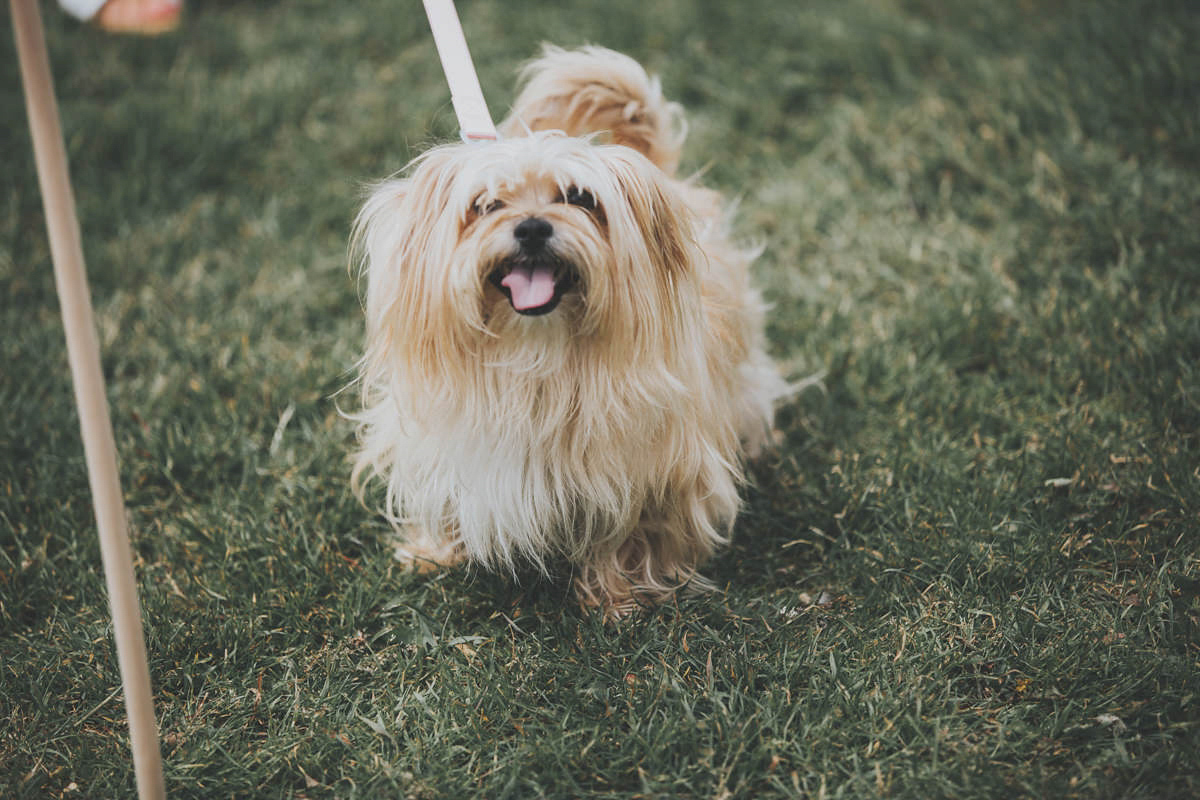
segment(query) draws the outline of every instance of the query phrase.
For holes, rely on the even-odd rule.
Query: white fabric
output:
[[[72,15],[82,20],[87,20],[94,16],[104,4],[107,0],[59,0],[60,6],[66,11]]]
[[[457,14],[452,0],[423,0],[436,45],[451,92],[452,103],[459,121],[461,134],[465,140],[497,139],[497,132],[489,113]]]

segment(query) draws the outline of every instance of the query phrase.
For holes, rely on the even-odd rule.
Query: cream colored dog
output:
[[[359,451],[352,478],[360,496],[366,479],[376,475],[386,483],[386,514],[403,533],[397,556],[421,569],[469,561],[491,568],[569,561],[579,599],[614,616],[665,597],[687,583],[704,585],[696,570],[727,538],[739,506],[743,456],[755,454],[769,435],[774,405],[786,387],[764,350],[761,301],[747,279],[752,254],[731,243],[718,195],[672,175],[683,136],[678,107],[663,100],[657,81],[624,55],[598,48],[566,51],[550,48],[524,71],[525,84],[498,142],[441,146],[416,159],[403,177],[376,186],[355,227],[366,279],[367,348],[360,365]]]

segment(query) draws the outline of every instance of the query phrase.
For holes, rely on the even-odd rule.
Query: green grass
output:
[[[80,212],[138,566],[169,791],[173,797],[1063,797],[1180,798],[1200,795],[1200,56],[1200,14],[1187,0],[745,2],[460,3],[465,25],[494,114],[511,101],[513,69],[542,42],[607,44],[643,60],[692,114],[687,164],[741,203],[741,230],[768,246],[757,273],[773,304],[772,349],[794,377],[824,372],[823,384],[780,411],[781,447],[756,465],[733,547],[707,570],[723,589],[613,626],[575,608],[564,585],[460,572],[425,579],[403,575],[391,561],[387,529],[347,492],[351,430],[335,408],[362,341],[358,291],[346,268],[346,239],[362,186],[455,131],[446,89],[418,3],[193,3],[181,34],[148,41],[103,37],[43,4]],[[3,183],[0,214],[0,797],[132,797],[133,781],[99,557],[8,18],[0,34]]]

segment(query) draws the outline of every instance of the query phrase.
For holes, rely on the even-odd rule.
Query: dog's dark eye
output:
[[[474,209],[477,214],[481,216],[489,214],[504,207],[504,202],[500,200],[495,200],[487,201],[481,197],[474,202]]]
[[[596,203],[594,198],[590,191],[573,186],[567,189],[563,198],[566,203],[580,207],[592,212],[596,207]]]

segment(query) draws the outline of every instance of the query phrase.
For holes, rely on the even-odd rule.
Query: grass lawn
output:
[[[403,575],[391,559],[388,529],[347,490],[352,429],[337,411],[363,336],[358,287],[347,269],[346,239],[364,182],[393,173],[428,144],[455,136],[454,114],[419,3],[252,2],[193,2],[181,33],[152,41],[104,37],[42,2],[79,207],[138,567],[169,794],[174,797],[1013,798],[1182,798],[1200,796],[1200,47],[1200,11],[1191,0],[865,0],[542,3],[462,1],[460,11],[495,116],[513,99],[513,70],[543,42],[605,44],[643,60],[692,116],[685,166],[740,201],[740,230],[767,245],[757,275],[774,306],[768,336],[790,376],[825,375],[779,413],[780,447],[755,465],[732,547],[706,570],[722,589],[612,626],[576,608],[564,584],[460,571],[429,578]],[[97,544],[8,16],[0,13],[0,773],[2,798],[132,797],[134,784]]]

